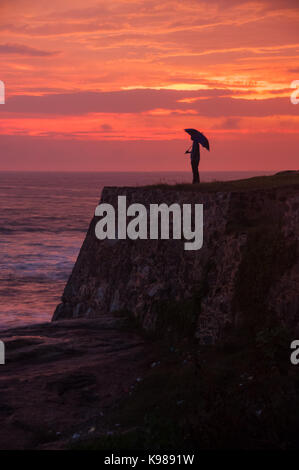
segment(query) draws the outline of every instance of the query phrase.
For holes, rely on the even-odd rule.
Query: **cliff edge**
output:
[[[198,185],[159,185],[143,187],[104,187],[100,201],[117,207],[117,198],[121,195],[126,196],[127,204],[140,203],[147,207],[151,204],[203,204],[204,230],[203,248],[196,251],[184,251],[184,240],[98,240],[95,235],[95,227],[98,217],[93,218],[78,257],[63,293],[62,300],[55,311],[52,321],[84,317],[95,318],[108,313],[132,316],[147,330],[162,334],[174,329],[183,334],[193,333],[202,344],[212,344],[243,328],[255,330],[257,325],[276,322],[293,331],[299,331],[299,264],[298,260],[299,220],[299,171],[237,181],[206,183]]]

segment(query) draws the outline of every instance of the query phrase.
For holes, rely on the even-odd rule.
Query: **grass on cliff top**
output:
[[[198,184],[179,183],[174,185],[161,183],[162,184],[149,185],[142,187],[148,189],[183,190],[205,192],[232,191],[245,191],[261,189],[269,189],[287,186],[299,185],[299,171],[284,171],[268,176],[260,176],[237,180],[221,181],[205,182]]]

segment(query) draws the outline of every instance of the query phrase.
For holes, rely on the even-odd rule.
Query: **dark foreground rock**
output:
[[[94,320],[83,319],[63,321],[1,331],[0,338],[6,343],[6,364],[0,366],[0,449],[91,449],[106,450],[125,449],[129,450],[166,449],[298,449],[299,409],[299,379],[297,367],[290,363],[290,343],[292,339],[285,330],[275,326],[263,328],[254,336],[249,330],[220,346],[199,346],[191,337],[172,335],[161,339],[147,338],[123,320],[103,316]]]
[[[96,320],[77,320],[28,326],[0,331],[0,337],[6,347],[6,364],[0,366],[0,449],[31,449],[64,448],[77,439],[93,434],[95,422],[98,431],[106,432],[102,423],[107,412],[118,399],[129,393],[130,388],[149,366],[152,354],[146,341],[135,333],[123,329],[121,321],[107,316],[103,316]]]

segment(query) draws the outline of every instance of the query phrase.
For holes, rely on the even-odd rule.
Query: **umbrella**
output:
[[[193,139],[199,143],[208,150],[210,150],[209,142],[205,135],[195,129],[184,129]]]

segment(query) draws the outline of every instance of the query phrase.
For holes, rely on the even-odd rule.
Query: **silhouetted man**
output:
[[[193,140],[192,150],[190,151],[188,150],[184,153],[190,153],[191,164],[193,176],[193,180],[192,182],[193,184],[201,182],[200,181],[199,173],[198,169],[200,158],[200,156],[199,143],[191,137],[191,140]]]

